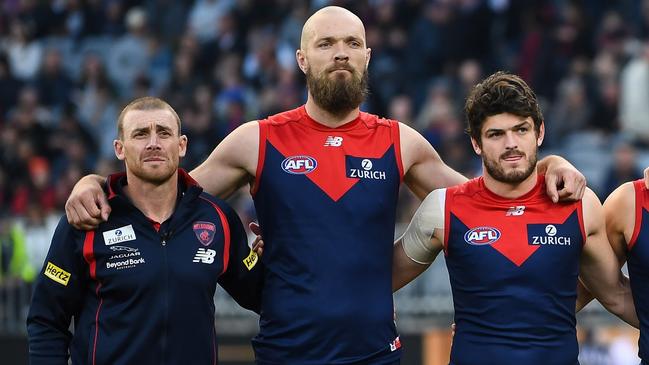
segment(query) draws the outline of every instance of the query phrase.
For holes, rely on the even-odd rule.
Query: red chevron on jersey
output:
[[[514,264],[520,266],[538,250],[544,247],[534,242],[528,227],[535,225],[562,225],[577,210],[580,222],[583,222],[580,203],[555,204],[546,196],[543,176],[539,176],[539,181],[533,190],[521,197],[514,200],[505,199],[494,194],[487,189],[482,178],[478,178],[456,187],[448,188],[446,198],[446,231],[449,231],[448,222],[451,215],[457,217],[470,231],[480,228],[481,234],[474,234],[471,238],[484,239],[479,244],[488,244]],[[514,206],[525,213],[518,215],[508,214]],[[487,232],[488,228],[498,232],[499,236],[495,233]],[[584,238],[583,223],[581,229]],[[467,241],[466,244],[476,244]],[[444,247],[448,247],[447,241]]]
[[[260,122],[260,151],[265,138],[285,159],[287,166],[276,166],[291,174],[303,174],[315,184],[333,200],[337,201],[359,182],[360,178],[348,177],[346,170],[347,166],[346,157],[350,156],[365,159],[381,159],[393,144],[398,148],[398,144],[393,140],[398,137],[398,126],[397,122],[380,119],[373,115],[361,112],[358,118],[338,128],[329,128],[314,121],[306,113],[303,106],[294,110],[280,114]],[[400,155],[397,150],[398,164],[401,170]],[[260,158],[259,164],[263,164]]]

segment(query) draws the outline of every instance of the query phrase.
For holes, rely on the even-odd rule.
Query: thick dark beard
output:
[[[348,80],[340,79],[331,80],[328,76],[328,72],[324,72],[318,77],[312,74],[310,68],[306,73],[307,86],[316,104],[326,111],[334,115],[344,115],[359,107],[366,97],[368,93],[368,74],[366,69],[361,76],[351,68],[352,78]]]
[[[503,169],[498,163],[488,159],[483,159],[485,168],[488,174],[496,180],[503,183],[510,184],[517,184],[522,182],[530,176],[533,172],[536,167],[537,163],[537,155],[535,154],[529,158],[529,165],[527,169],[523,171],[514,171],[509,173],[505,173]]]

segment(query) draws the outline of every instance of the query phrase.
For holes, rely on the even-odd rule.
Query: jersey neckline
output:
[[[524,194],[518,197],[513,198],[509,198],[501,196],[495,193],[488,188],[484,182],[484,177],[482,176],[479,177],[478,181],[480,189],[485,192],[485,193],[489,198],[498,202],[519,202],[526,201],[538,195],[540,191],[545,185],[545,178],[543,174],[538,174],[536,184],[531,190]]]
[[[298,109],[301,119],[300,117],[301,124],[316,130],[325,131],[337,132],[348,131],[356,128],[361,121],[364,113],[361,111],[359,111],[359,115],[354,119],[340,126],[336,127],[329,127],[318,122],[308,115],[306,111],[305,105],[301,105]]]

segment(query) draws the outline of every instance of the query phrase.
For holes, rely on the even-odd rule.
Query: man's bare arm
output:
[[[99,175],[87,175],[80,180],[74,187],[72,192],[65,205],[66,215],[69,223],[77,229],[86,230],[94,229],[103,221],[107,220],[111,210],[104,192],[102,186],[106,178]]]
[[[554,202],[563,201],[576,201],[582,199],[586,188],[586,180],[583,174],[565,159],[559,156],[552,155],[544,158],[537,164],[539,173],[545,174],[546,188],[546,193]]]
[[[439,155],[431,145],[420,134],[410,127],[402,123],[399,123],[400,131],[401,149],[403,165],[405,175],[404,180],[413,193],[423,200],[429,193],[435,189],[443,188],[467,182],[467,178],[451,168],[443,162]]]
[[[606,309],[631,325],[637,328],[639,324],[631,292],[630,283],[627,277],[621,272],[619,260],[608,241],[606,233],[604,210],[599,200],[591,190],[587,189],[583,201],[584,224],[587,236],[581,256],[580,265],[580,277],[586,287],[602,304]]]
[[[427,269],[432,264],[430,263],[423,264],[414,261],[406,255],[403,247],[403,243],[401,239],[398,239],[394,246],[393,253],[392,278],[392,290],[395,292],[413,280]]]
[[[400,289],[428,268],[443,248],[444,224],[445,189],[432,191],[424,200],[415,213],[403,236],[398,239],[394,246],[393,257],[393,291]]]
[[[633,183],[625,183],[616,189],[606,200],[603,205],[605,217],[607,237],[609,242],[618,261],[618,265],[622,267],[626,261],[627,257],[627,244],[633,233],[635,221],[635,193]],[[577,312],[585,306],[594,298],[588,289],[580,282],[578,290],[577,305]]]
[[[189,173],[203,188],[207,192],[220,198],[226,198],[242,186],[253,181],[256,172],[259,150],[259,125],[256,120],[242,125],[232,132],[217,146],[203,163]]]

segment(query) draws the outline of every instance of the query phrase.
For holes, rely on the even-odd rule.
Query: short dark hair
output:
[[[465,104],[465,112],[468,124],[466,132],[481,145],[481,128],[487,118],[491,116],[503,113],[508,113],[525,118],[532,117],[536,134],[540,133],[540,127],[543,121],[543,117],[535,93],[519,76],[502,71],[498,71],[485,79],[472,89]]]
[[[123,121],[128,111],[135,110],[169,110],[173,115],[177,123],[179,136],[181,132],[181,124],[179,116],[176,112],[168,103],[161,99],[155,97],[145,96],[131,101],[121,112],[118,118],[117,125],[119,139],[123,139]]]

